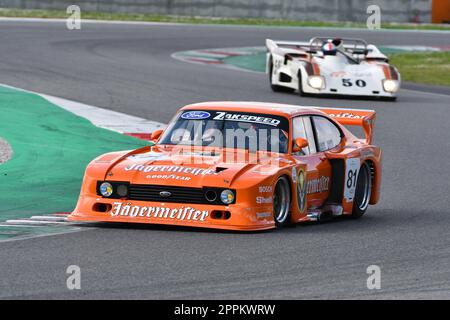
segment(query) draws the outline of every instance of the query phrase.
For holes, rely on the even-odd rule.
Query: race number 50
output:
[[[343,80],[342,78],[342,85],[345,87],[349,87],[353,86],[353,83],[351,79],[344,78]],[[356,86],[361,87],[361,88],[366,86],[366,82],[365,81],[361,79],[358,79],[354,82]]]

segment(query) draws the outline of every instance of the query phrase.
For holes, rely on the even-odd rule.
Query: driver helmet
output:
[[[335,44],[330,41],[326,43],[322,46],[322,51],[324,55],[336,55],[337,49]]]

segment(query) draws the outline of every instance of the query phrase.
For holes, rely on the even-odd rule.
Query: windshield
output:
[[[189,111],[180,112],[173,122],[168,126],[158,144],[213,147],[224,148],[246,149],[253,152],[258,151],[263,151],[287,153],[288,149],[289,123],[288,119],[284,117],[267,114],[262,114],[220,111]]]

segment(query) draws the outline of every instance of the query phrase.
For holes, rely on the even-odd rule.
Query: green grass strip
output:
[[[427,53],[398,53],[390,55],[390,62],[398,68],[401,74],[403,81],[435,85],[450,86],[450,52],[431,52]]]
[[[344,28],[367,28],[365,23],[347,22],[332,22],[310,21],[304,21],[277,19],[235,18],[222,18],[183,16],[159,15],[140,13],[120,13],[92,12],[82,11],[82,19],[104,20],[127,21],[160,22],[197,24],[212,24],[235,25],[295,27],[321,27]],[[13,9],[0,9],[0,17],[17,17],[40,18],[68,18],[66,11],[54,10],[35,10]],[[425,24],[382,23],[381,29],[414,30],[439,30],[450,31],[450,26],[445,25]]]

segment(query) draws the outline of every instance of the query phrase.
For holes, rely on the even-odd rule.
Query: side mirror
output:
[[[163,130],[159,129],[161,130],[157,130],[151,133],[150,140],[153,141],[157,141],[159,139],[163,132]]]
[[[309,145],[308,141],[306,139],[302,138],[299,137],[294,140],[293,152],[297,152],[301,151],[301,150]]]

